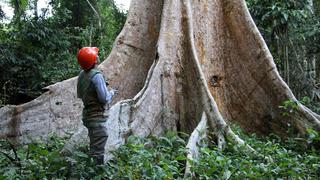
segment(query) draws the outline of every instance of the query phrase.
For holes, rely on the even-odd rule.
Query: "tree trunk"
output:
[[[316,65],[315,69],[316,73],[316,80],[317,84],[320,83],[320,61],[319,56],[320,58],[320,53],[316,53],[314,56],[315,61]],[[315,17],[320,17],[320,2],[317,0],[313,0],[313,10]],[[314,42],[319,42],[319,37],[315,37]]]
[[[114,47],[108,59],[99,66],[110,79],[110,85],[119,88],[119,95],[110,109],[107,124],[109,137],[106,147],[109,152],[125,142],[128,135],[132,134],[141,136],[160,135],[168,130],[181,131],[192,134],[188,144],[191,149],[197,150],[194,145],[199,139],[206,136],[197,134],[195,129],[205,126],[210,133],[214,135],[218,147],[222,148],[226,142],[245,144],[229,127],[227,123],[234,123],[238,124],[247,131],[263,135],[274,133],[287,138],[288,124],[296,130],[296,134],[305,134],[306,128],[313,128],[320,131],[319,116],[300,104],[280,76],[268,49],[249,13],[244,0],[203,0],[199,1],[183,0],[158,1],[136,0],[131,3],[128,19],[122,31],[116,40]],[[49,132],[56,132],[62,136],[66,130],[75,129],[80,129],[65,147],[70,150],[80,141],[86,137],[86,130],[80,123],[82,104],[75,98],[75,87],[76,77],[48,87],[49,91],[37,99],[24,105],[3,107],[0,111],[1,121],[1,137],[9,136],[25,141],[28,136],[32,138],[41,136],[46,137]],[[283,102],[288,100],[296,102],[298,106],[290,116],[283,116],[283,109],[279,108]],[[193,157],[198,153],[190,151],[189,158]],[[248,146],[246,150],[255,151]],[[201,119],[203,123],[198,126]]]

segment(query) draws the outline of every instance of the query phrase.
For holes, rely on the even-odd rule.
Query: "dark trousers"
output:
[[[97,126],[99,127],[92,127],[88,128],[88,133],[90,141],[90,155],[96,160],[97,164],[103,164],[104,162],[105,145],[108,137],[106,127],[102,126]]]

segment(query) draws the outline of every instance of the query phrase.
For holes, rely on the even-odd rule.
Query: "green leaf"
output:
[[[81,158],[86,158],[90,157],[86,154],[80,151],[77,151],[73,152],[75,155]]]

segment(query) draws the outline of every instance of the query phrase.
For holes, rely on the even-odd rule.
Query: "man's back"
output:
[[[104,106],[107,102],[106,99],[105,94],[107,94],[107,88],[105,84],[100,84],[105,82],[104,81],[104,80],[101,72],[97,69],[94,68],[90,70],[86,72],[87,71],[81,71],[79,75],[77,89],[77,93],[78,97],[82,99],[84,105],[83,114],[83,122],[85,126],[96,126],[94,125],[98,123],[105,122],[106,121],[106,117],[104,117]]]

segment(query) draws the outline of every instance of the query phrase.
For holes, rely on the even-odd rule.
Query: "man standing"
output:
[[[87,127],[90,141],[90,153],[99,165],[104,163],[104,157],[105,145],[108,137],[106,129],[105,124],[107,117],[104,116],[105,106],[110,104],[115,93],[115,90],[108,90],[106,82],[100,70],[96,69],[99,62],[99,58],[98,54],[99,50],[97,47],[84,47],[80,49],[77,56],[78,62],[83,69],[80,73],[78,77],[77,90],[77,96],[82,99],[84,105],[82,117],[83,124]]]

